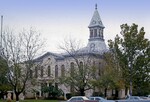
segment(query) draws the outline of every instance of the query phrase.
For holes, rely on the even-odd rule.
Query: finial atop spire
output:
[[[97,11],[97,4],[95,4],[95,8]]]
[[[95,4],[95,8],[94,13],[90,22],[89,26],[88,27],[90,28],[99,26],[100,27],[104,28],[104,26],[100,17],[99,13],[97,9],[97,4]]]

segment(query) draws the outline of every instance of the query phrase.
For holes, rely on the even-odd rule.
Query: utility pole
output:
[[[1,14],[1,39],[0,40],[1,40],[0,44],[1,42],[0,46],[2,49],[2,38],[3,34],[2,36],[3,30],[3,16]]]
[[[3,30],[3,16],[1,14],[1,29],[0,42],[0,57],[3,53],[3,48],[2,44],[4,44],[2,42],[2,38],[3,34],[2,36]]]

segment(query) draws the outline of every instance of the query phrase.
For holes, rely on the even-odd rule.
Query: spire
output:
[[[104,28],[104,26],[101,20],[99,13],[97,9],[97,4],[95,4],[95,10],[92,18],[90,23],[88,27],[100,26],[100,27]]]
[[[95,4],[95,10],[97,10],[97,4]]]

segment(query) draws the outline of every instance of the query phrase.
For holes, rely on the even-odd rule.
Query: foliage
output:
[[[49,95],[49,97],[54,97],[52,98],[58,97],[62,95],[63,95],[63,91],[62,90],[58,88],[53,86],[53,85],[48,86],[50,87],[44,86],[46,87],[42,87],[41,91],[42,89],[42,92],[50,94]]]
[[[6,60],[3,59],[5,58],[0,57],[0,90],[3,94],[4,93],[12,89],[10,85],[6,76],[7,76],[8,67],[7,64]]]
[[[145,33],[144,31],[144,27],[142,27],[138,32],[138,25],[134,24],[130,26],[126,24],[122,24],[124,25],[121,25],[121,36],[120,38],[118,34],[115,38],[114,41],[110,40],[109,41],[109,46],[111,51],[115,54],[116,54],[117,58],[122,69],[123,76],[125,83],[126,87],[129,87],[130,85],[130,93],[132,96],[132,87],[134,91],[133,94],[139,94],[143,93],[143,95],[150,91],[147,90],[150,90],[150,69],[150,41],[144,37]]]
[[[96,75],[91,82],[93,86],[99,89],[99,94],[103,95],[102,94],[103,90],[101,89],[105,89],[105,96],[106,98],[106,93],[107,89],[122,89],[124,85],[124,83],[122,77],[122,72],[118,63],[117,59],[116,59],[114,54],[110,52],[107,52],[103,54],[103,62],[101,62],[105,64],[104,65],[101,69],[101,74],[99,74],[99,76]]]
[[[122,89],[124,85],[124,82],[122,78],[122,72],[121,68],[118,63],[118,61],[115,54],[114,54],[110,52],[106,53],[103,54],[104,58],[103,58],[106,64],[104,67],[104,68],[103,72],[102,77],[104,77],[104,79],[102,78],[104,81],[106,76],[107,81],[110,81],[107,83],[110,83],[110,88],[113,89],[117,89],[115,88],[120,89]]]

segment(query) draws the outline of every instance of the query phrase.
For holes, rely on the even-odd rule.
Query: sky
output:
[[[126,23],[130,25],[134,23],[139,25],[139,28],[144,27],[145,29],[146,34],[146,38],[150,39],[150,0],[0,0],[0,15],[3,15],[4,19],[3,23],[4,27],[8,27],[18,31],[24,29],[28,29],[31,27],[35,29],[41,33],[43,38],[46,39],[46,45],[45,49],[46,51],[55,52],[59,52],[60,48],[58,46],[62,43],[64,39],[69,38],[80,40],[85,46],[88,42],[89,35],[89,31],[88,26],[93,15],[95,8],[95,4],[99,5],[98,6],[98,10],[103,23],[105,27],[104,32],[104,37],[106,44],[109,39],[114,39],[115,35],[120,33],[120,25]]]

